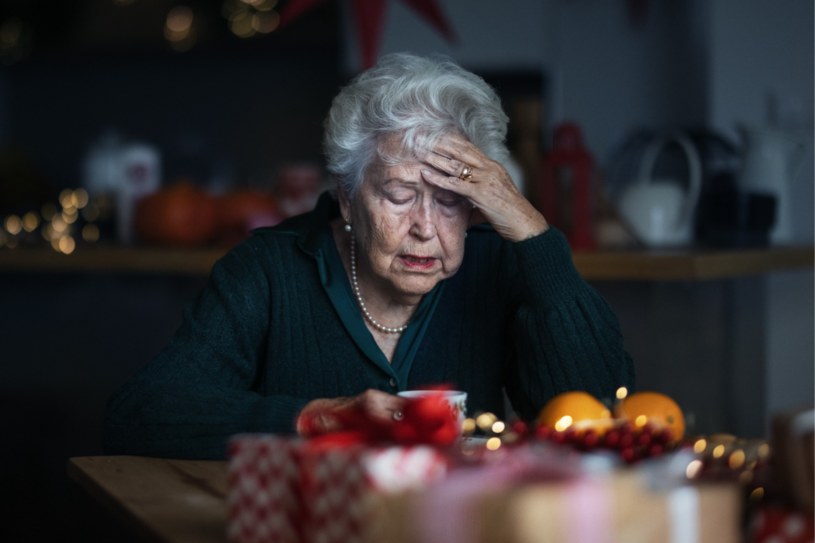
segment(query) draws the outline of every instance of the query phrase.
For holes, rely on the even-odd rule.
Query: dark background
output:
[[[329,1],[290,27],[259,37],[243,40],[230,33],[221,11],[222,1],[204,0],[186,2],[203,23],[194,48],[181,54],[170,49],[162,33],[165,12],[176,2],[140,0],[120,7],[113,0],[0,1],[0,22],[16,16],[28,24],[19,50],[0,49],[0,98],[10,105],[0,125],[0,214],[38,208],[43,201],[54,201],[61,188],[82,186],[82,161],[92,143],[112,129],[124,140],[146,142],[161,150],[164,185],[184,176],[205,188],[271,187],[281,165],[306,161],[320,164],[321,124],[330,102],[346,76],[340,73],[338,6]],[[205,277],[138,274],[96,274],[0,273],[0,541],[127,541],[131,538],[108,513],[65,475],[68,457],[102,454],[101,433],[105,402],[110,394],[164,345],[180,321],[182,310],[204,283]]]
[[[230,32],[220,10],[223,2],[210,0],[188,2],[202,26],[194,47],[183,53],[174,52],[162,35],[163,17],[175,2],[138,0],[127,6],[117,6],[113,0],[88,0],[77,2],[6,0],[0,10],[0,19],[16,14],[31,21],[31,43],[19,60],[7,53],[0,68],[6,74],[6,100],[11,106],[3,133],[12,134],[0,157],[0,178],[6,187],[0,194],[10,206],[9,192],[23,182],[27,191],[51,190],[82,185],[82,159],[98,138],[114,130],[122,140],[145,142],[160,149],[165,183],[185,176],[202,185],[252,186],[267,188],[274,183],[277,168],[289,163],[305,161],[320,162],[321,121],[344,77],[340,73],[338,7],[331,1],[289,26],[273,33],[242,40]]]
[[[59,189],[82,184],[81,162],[90,146],[107,130],[116,129],[123,138],[150,143],[161,149],[165,184],[183,175],[203,186],[273,186],[278,168],[291,162],[320,162],[321,123],[332,97],[351,74],[344,72],[342,24],[338,1],[330,0],[290,26],[259,38],[241,39],[230,33],[221,14],[221,0],[188,0],[202,24],[194,49],[176,54],[161,34],[165,15],[173,0],[0,0],[0,23],[16,16],[30,24],[13,47],[9,47],[0,26],[0,214],[51,199]],[[205,278],[167,274],[93,273],[58,274],[2,272],[0,280],[0,538],[5,541],[127,541],[115,522],[65,475],[68,457],[101,453],[101,431],[105,400],[164,345]],[[660,391],[676,398],[687,412],[690,432],[730,431],[747,437],[760,435],[767,417],[767,375],[798,375],[768,366],[768,351],[778,354],[777,333],[767,332],[769,324],[795,335],[798,313],[811,311],[811,279],[804,289],[790,289],[788,304],[779,305],[761,277],[695,282],[604,282],[595,285],[615,309],[636,365],[640,387]],[[585,116],[581,121],[595,139],[600,124],[622,131],[628,123],[653,114],[673,95],[654,91],[653,84],[680,81],[690,72],[715,79],[714,91],[723,81],[685,54],[640,73],[636,70],[662,54],[649,40],[614,42],[637,31],[631,27],[605,41],[613,26],[605,15],[625,13],[625,5],[566,1],[552,2],[563,23],[561,82],[564,103]],[[721,3],[677,2],[655,2],[642,30],[654,33],[673,50],[684,50],[694,36],[676,10],[687,14],[706,13],[718,27],[708,33],[712,39],[748,25],[750,43],[754,42],[753,26],[716,15]],[[504,73],[495,59],[486,74],[510,103],[513,96],[547,96],[543,53],[540,67]],[[469,20],[460,16],[455,23],[470,45],[482,38],[479,13]],[[751,65],[750,72],[785,63],[772,57]],[[509,43],[519,38],[510,27],[497,37]],[[793,369],[812,352],[787,357]],[[709,88],[700,107],[703,111],[715,101]],[[744,101],[743,116],[757,108],[753,102]],[[460,52],[472,61],[477,56],[465,46]],[[638,104],[655,95],[659,104]],[[711,66],[730,68],[729,58]],[[709,51],[730,51],[720,44]],[[708,88],[691,80],[691,88]]]

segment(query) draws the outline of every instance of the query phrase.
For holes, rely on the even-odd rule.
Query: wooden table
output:
[[[227,462],[214,461],[177,460],[131,456],[92,456],[71,458],[68,463],[68,475],[122,519],[133,531],[147,541],[173,542],[226,543],[226,484]]]

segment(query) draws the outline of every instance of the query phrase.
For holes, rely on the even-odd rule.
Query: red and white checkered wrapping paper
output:
[[[357,445],[326,448],[301,439],[266,435],[239,435],[231,441],[228,483],[228,538],[234,543],[354,543],[364,541],[363,527],[371,505],[378,493],[393,493],[419,488],[442,478],[448,470],[448,458],[441,450],[427,446],[398,447]]]

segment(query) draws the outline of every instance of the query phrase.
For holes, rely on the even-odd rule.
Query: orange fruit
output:
[[[614,410],[617,417],[631,422],[635,428],[640,428],[648,424],[660,429],[666,428],[672,433],[672,443],[680,442],[683,437],[685,430],[685,422],[682,410],[674,400],[665,394],[654,392],[637,392],[623,399],[616,405]]]
[[[572,391],[558,394],[548,402],[540,412],[536,422],[540,426],[552,428],[557,431],[564,431],[570,429],[580,432],[590,429],[594,430],[601,434],[611,427],[614,422],[609,409],[591,394],[580,391]]]

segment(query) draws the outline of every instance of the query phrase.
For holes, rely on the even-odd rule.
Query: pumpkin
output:
[[[180,247],[190,247],[203,245],[211,241],[218,225],[216,199],[187,180],[180,180],[141,199],[136,204],[134,216],[134,226],[137,237],[141,241],[155,244]]]
[[[280,222],[283,218],[274,197],[267,193],[251,189],[236,189],[225,194],[218,198],[218,238],[223,244],[231,245],[245,238],[252,229],[265,226],[271,226]]]

